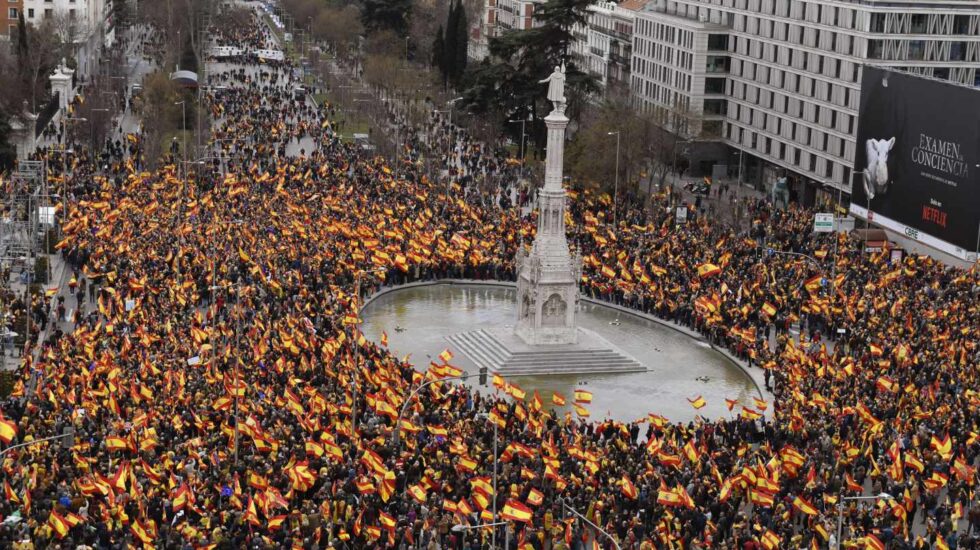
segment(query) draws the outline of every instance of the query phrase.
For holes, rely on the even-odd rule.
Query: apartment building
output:
[[[586,24],[575,24],[572,29],[574,40],[571,46],[571,54],[581,69],[592,74],[603,89],[615,88],[628,91],[633,39],[633,28],[636,12],[644,7],[650,0],[627,0],[619,3],[607,1],[600,1],[590,6]]]
[[[0,13],[0,41],[9,41],[15,36],[18,23],[19,16],[23,7],[23,0],[0,0],[3,9]]]
[[[85,78],[90,76],[94,70],[99,51],[102,46],[112,45],[114,33],[111,18],[112,0],[22,0],[26,23],[37,26],[47,19],[55,22],[55,31],[61,33],[63,40],[70,41],[75,44],[78,67],[78,77]]]
[[[639,109],[669,109],[674,115],[675,131],[692,140],[719,140],[732,148],[717,164],[732,164],[739,158],[743,180],[768,189],[777,178],[786,177],[796,198],[809,204],[821,188],[838,188],[850,193],[855,152],[862,65],[878,65],[980,87],[980,3],[975,0],[666,0],[654,0],[636,15],[630,85]]]

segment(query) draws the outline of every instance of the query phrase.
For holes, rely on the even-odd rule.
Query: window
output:
[[[49,18],[53,17],[53,9],[48,8],[44,10],[44,18],[48,19]]]
[[[18,12],[17,8],[9,8],[8,11],[8,18],[11,19],[17,19],[18,17]]]
[[[35,11],[33,8],[29,8],[31,9],[28,9],[28,17],[29,19],[33,19],[35,15]]]

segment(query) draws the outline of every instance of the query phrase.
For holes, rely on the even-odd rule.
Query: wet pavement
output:
[[[697,414],[710,419],[730,416],[724,399],[736,399],[752,408],[752,398],[759,396],[755,384],[741,369],[703,342],[656,322],[621,313],[612,308],[582,302],[578,316],[579,326],[595,331],[649,368],[646,373],[588,376],[517,377],[507,380],[526,390],[528,402],[536,389],[549,407],[552,392],[557,391],[566,397],[568,405],[561,410],[570,410],[574,389],[579,388],[593,392],[593,403],[585,406],[594,420],[609,417],[619,421],[633,422],[652,412],[680,422],[693,420]],[[456,355],[450,363],[474,374],[478,368],[445,340],[448,335],[482,328],[512,327],[515,319],[515,291],[511,288],[458,285],[434,285],[401,289],[380,296],[362,309],[363,330],[367,338],[380,343],[382,332],[387,332],[390,350],[398,356],[411,355],[411,361],[421,370],[443,350],[448,348]],[[696,411],[688,401],[700,396],[707,402],[704,408]]]

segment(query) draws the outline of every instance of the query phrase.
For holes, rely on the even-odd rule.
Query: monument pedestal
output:
[[[517,273],[517,319],[513,331],[492,328],[450,336],[449,340],[479,366],[506,375],[583,374],[634,372],[647,370],[642,364],[621,352],[597,333],[576,327],[575,315],[578,307],[582,260],[579,253],[571,255],[566,238],[565,216],[566,194],[562,184],[565,132],[570,120],[565,115],[564,66],[557,68],[545,82],[549,83],[548,99],[553,103],[553,111],[544,119],[548,130],[544,187],[538,192],[538,215],[536,236],[529,254],[520,247],[516,260]]]
[[[452,335],[447,338],[451,344],[479,367],[485,367],[491,372],[500,374],[505,377],[512,376],[585,374],[612,374],[642,372],[647,370],[641,363],[593,331],[581,327],[576,329],[576,342],[571,344],[553,345],[530,345],[508,328],[491,328]]]

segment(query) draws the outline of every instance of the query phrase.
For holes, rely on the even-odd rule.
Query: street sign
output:
[[[834,227],[834,213],[816,213],[814,223],[814,232],[832,232]]]
[[[681,224],[687,221],[688,210],[686,206],[678,206],[676,209],[676,223]]]

